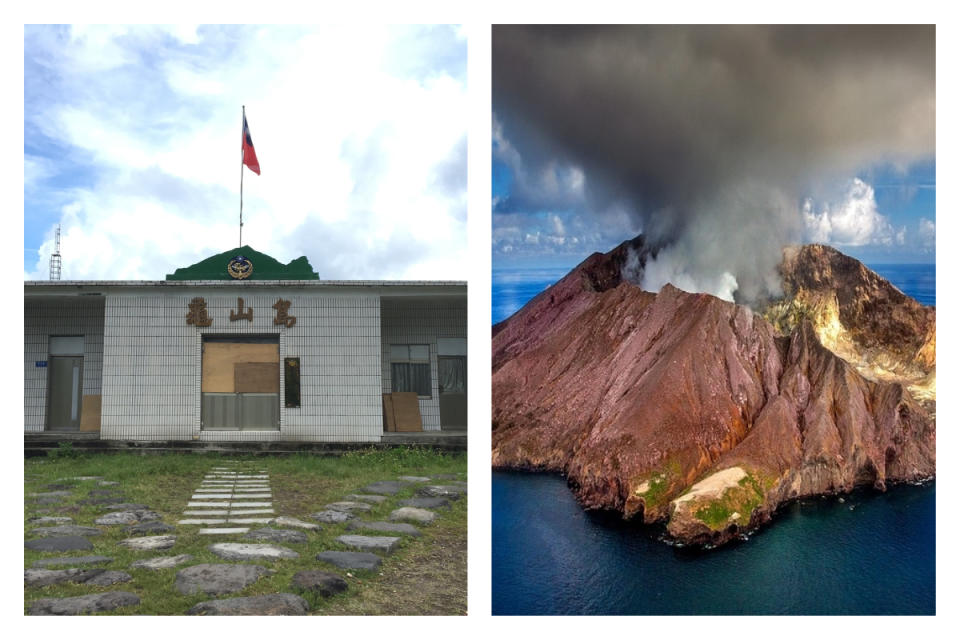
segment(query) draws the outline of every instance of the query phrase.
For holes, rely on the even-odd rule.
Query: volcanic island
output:
[[[800,498],[845,493],[862,486],[883,490],[891,483],[919,483],[935,478],[936,404],[936,309],[917,302],[856,260],[822,244],[785,247],[779,269],[784,297],[744,306],[706,294],[687,293],[667,284],[657,294],[643,290],[624,277],[625,264],[641,268],[656,252],[639,236],[604,254],[593,254],[509,318],[492,327],[492,467],[562,472],[583,508],[618,511],[626,518],[665,526],[664,539],[675,544],[714,547],[742,537],[772,520],[779,506]]]

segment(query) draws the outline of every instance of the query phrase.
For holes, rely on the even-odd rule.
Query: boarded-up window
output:
[[[422,397],[431,397],[432,393],[431,374],[428,345],[390,345],[391,371],[391,387],[393,392],[415,392]]]
[[[300,358],[284,358],[285,408],[299,408],[301,405],[300,382]]]

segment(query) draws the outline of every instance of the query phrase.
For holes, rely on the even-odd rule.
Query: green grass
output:
[[[641,486],[645,481],[649,483],[648,489],[642,493],[636,493],[636,495],[643,498],[646,511],[657,508],[667,503],[672,496],[671,491],[675,482],[680,475],[682,468],[679,462],[675,460],[668,460],[662,470],[655,471],[634,481],[633,486]]]
[[[748,472],[746,476],[740,479],[737,487],[727,488],[718,499],[709,501],[694,512],[695,517],[713,530],[720,530],[733,523],[729,518],[735,513],[739,513],[740,517],[734,522],[739,526],[744,527],[748,526],[754,509],[762,504],[766,489],[772,486],[772,482],[762,476],[758,477],[755,473]]]
[[[336,457],[304,454],[284,457],[260,457],[210,454],[173,454],[141,456],[134,454],[58,456],[25,460],[25,494],[48,491],[46,484],[73,484],[73,496],[58,505],[25,505],[25,538],[36,525],[26,523],[34,515],[71,516],[77,525],[95,526],[94,519],[106,512],[100,505],[79,505],[91,489],[118,489],[127,502],[144,503],[160,514],[164,522],[175,526],[176,544],[171,549],[159,551],[132,551],[116,544],[127,536],[121,526],[100,526],[104,534],[89,538],[95,548],[84,552],[46,553],[25,550],[25,567],[30,567],[36,559],[72,555],[107,555],[115,560],[99,567],[128,572],[134,580],[109,587],[67,584],[25,589],[25,609],[33,599],[72,596],[116,590],[133,592],[141,598],[141,605],[102,614],[181,615],[196,603],[214,598],[206,595],[183,596],[173,588],[176,572],[195,563],[227,563],[206,548],[217,541],[248,541],[239,536],[198,536],[196,526],[175,525],[207,470],[229,459],[269,472],[275,513],[311,521],[307,516],[374,481],[396,479],[397,475],[466,474],[466,454],[444,454],[421,448],[398,448],[359,451]],[[451,509],[437,509],[438,519],[430,525],[418,525],[424,536],[415,539],[403,537],[400,548],[385,559],[379,572],[347,571],[316,561],[315,554],[327,550],[348,550],[334,540],[346,531],[344,524],[321,524],[323,531],[307,531],[308,543],[281,545],[299,552],[299,560],[250,561],[276,571],[241,591],[220,598],[291,592],[291,578],[296,572],[313,568],[344,576],[350,586],[346,593],[326,600],[303,594],[314,614],[361,612],[369,614],[433,613],[458,614],[466,613],[466,558],[467,498],[454,501]],[[137,559],[188,553],[195,557],[180,567],[158,571],[128,568]],[[418,487],[414,484],[359,517],[365,520],[386,520],[400,499],[411,497]],[[73,476],[99,476],[122,483],[117,487],[99,487],[96,480],[63,481]],[[399,585],[416,599],[390,598],[391,591]],[[460,566],[462,571],[449,572],[444,568]]]

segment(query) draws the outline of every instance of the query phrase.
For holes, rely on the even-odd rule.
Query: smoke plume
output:
[[[643,271],[642,286],[653,291],[669,281],[685,289],[709,292],[747,302],[780,292],[776,270],[782,245],[804,240],[803,202],[809,197],[822,202],[841,195],[857,172],[880,165],[906,166],[933,156],[935,149],[935,30],[934,26],[882,26],[694,27],[650,26],[531,27],[497,26],[493,31],[493,99],[495,116],[505,135],[530,166],[561,162],[581,168],[585,177],[584,197],[590,210],[603,211],[625,202],[658,252]]]

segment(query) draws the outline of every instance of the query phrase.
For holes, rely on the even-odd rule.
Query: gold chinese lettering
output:
[[[237,298],[237,310],[235,311],[231,310],[230,315],[230,320],[231,322],[239,320],[247,320],[252,322],[253,318],[253,312],[252,307],[247,308],[246,312],[243,311],[244,303],[243,298]]]
[[[212,319],[207,315],[206,303],[203,298],[195,297],[189,304],[189,311],[186,315],[186,323],[195,325],[199,327],[209,327],[212,323]]]
[[[277,314],[273,321],[273,324],[278,325],[283,325],[289,328],[293,327],[296,323],[297,318],[293,316],[288,315],[288,311],[292,301],[286,301],[282,299],[278,299],[277,303],[273,304],[273,308],[277,310]]]

